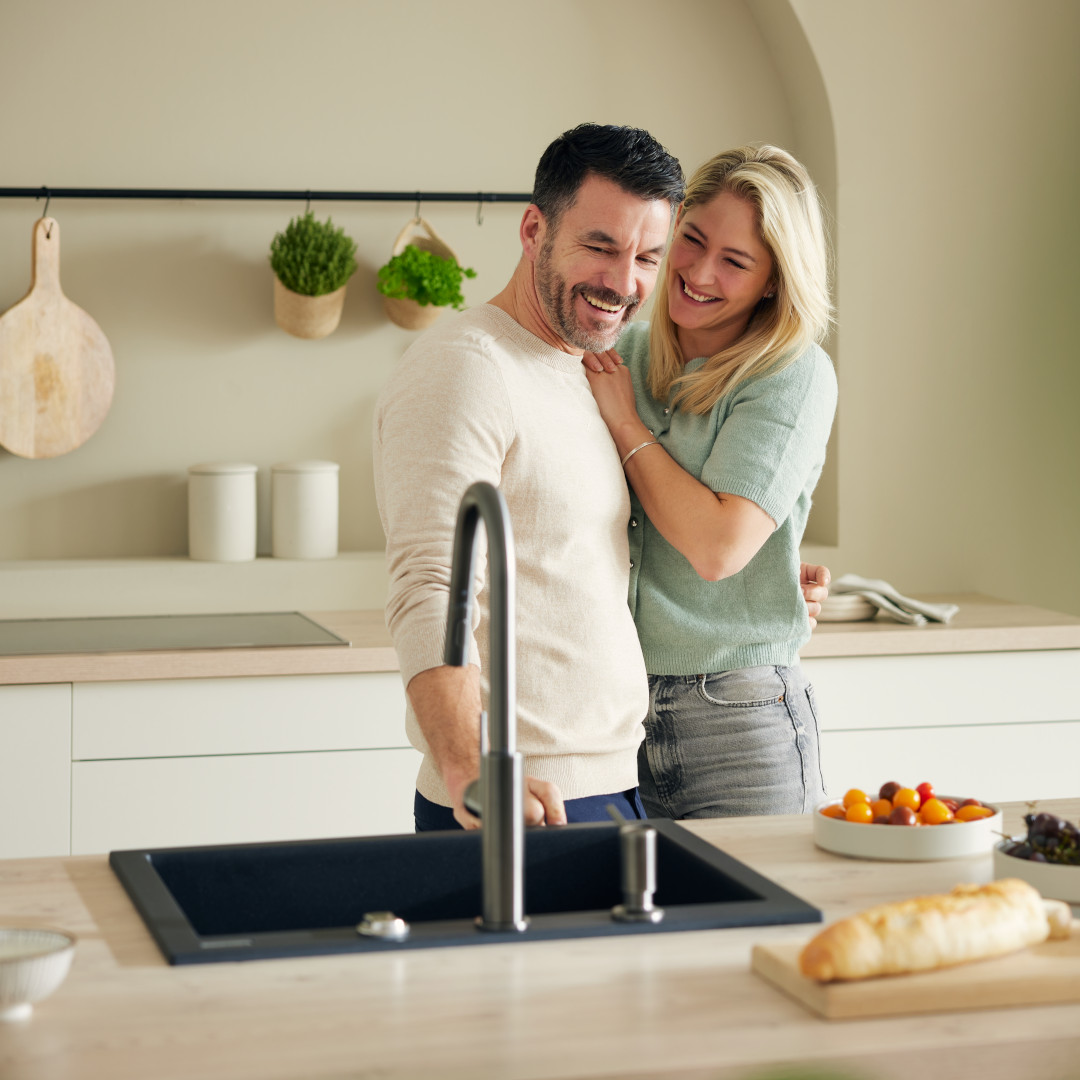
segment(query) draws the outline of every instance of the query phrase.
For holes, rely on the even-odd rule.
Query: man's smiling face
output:
[[[598,352],[613,348],[622,329],[652,292],[666,245],[671,218],[670,204],[665,200],[648,200],[629,193],[615,183],[596,175],[586,176],[573,203],[559,218],[553,231],[546,232],[535,260],[536,288],[549,325],[565,343],[576,349]]]

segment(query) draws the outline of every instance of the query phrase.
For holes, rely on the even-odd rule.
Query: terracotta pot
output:
[[[299,294],[288,289],[275,276],[274,283],[274,301],[275,321],[279,327],[294,336],[305,339],[321,339],[337,329],[342,314],[346,289],[346,285],[331,293],[313,297]]]

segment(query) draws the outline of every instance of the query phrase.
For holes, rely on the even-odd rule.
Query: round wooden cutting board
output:
[[[113,399],[116,372],[111,349],[101,329],[87,313],[66,298],[61,290],[59,268],[59,224],[52,218],[41,218],[34,225],[33,242],[32,284],[28,294],[0,317],[0,445],[18,456],[35,459],[57,457],[82,445],[101,425]]]

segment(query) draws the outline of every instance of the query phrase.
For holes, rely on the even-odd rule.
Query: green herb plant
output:
[[[312,211],[292,219],[283,232],[276,234],[271,244],[270,261],[274,273],[285,287],[293,292],[307,296],[318,296],[332,293],[343,286],[357,269],[356,244],[340,227],[335,227],[330,218],[323,222],[316,221]]]
[[[380,293],[392,299],[412,299],[421,305],[450,306],[459,310],[464,306],[464,297],[461,290],[462,278],[475,278],[476,270],[461,267],[455,259],[443,257],[410,244],[399,254],[392,257],[378,272],[377,287]]]

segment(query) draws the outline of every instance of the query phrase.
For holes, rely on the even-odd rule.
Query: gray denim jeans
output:
[[[800,667],[760,666],[713,674],[690,676],[649,676],[650,708],[645,723],[646,737],[638,752],[640,793],[649,817],[692,818],[810,812],[825,796],[819,757],[819,733],[811,686]]]

